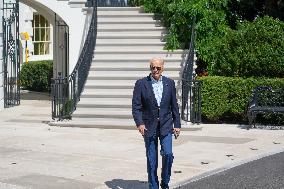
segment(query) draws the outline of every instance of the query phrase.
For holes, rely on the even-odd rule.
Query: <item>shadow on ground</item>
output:
[[[51,99],[50,94],[51,93],[45,92],[38,92],[25,90],[21,90],[21,100],[49,100]]]
[[[243,129],[247,130],[248,129],[248,125],[243,124],[239,124],[237,127],[241,129]]]
[[[114,179],[110,181],[106,181],[105,183],[109,188],[114,189],[148,189],[148,183],[146,181],[132,180],[115,179]]]

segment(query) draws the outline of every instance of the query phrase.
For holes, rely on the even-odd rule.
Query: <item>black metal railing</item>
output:
[[[97,28],[97,0],[88,0],[88,7],[93,7],[92,19],[90,24],[88,33],[82,50],[76,65],[74,69],[70,75],[66,77],[58,76],[60,77],[52,79],[51,87],[52,101],[52,118],[60,120],[67,119],[71,119],[71,115],[76,109],[77,103],[78,103],[88,75],[92,61],[94,49],[96,44]]]
[[[182,105],[181,116],[182,120],[194,123],[200,123],[201,121],[201,82],[195,79],[194,61],[195,53],[195,22],[196,18],[194,17],[192,22],[191,29],[191,35],[189,47],[189,52],[184,68],[182,76]]]

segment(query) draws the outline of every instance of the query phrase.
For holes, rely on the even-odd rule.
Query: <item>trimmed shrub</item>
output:
[[[201,47],[199,52],[201,56],[208,64],[208,70],[210,75],[226,76],[230,77],[234,76],[241,77],[284,77],[284,23],[278,20],[276,20],[270,17],[257,18],[254,22],[245,22],[239,25],[237,30],[228,30],[227,34],[223,38],[217,39],[215,43],[210,46]]]
[[[202,116],[204,121],[215,122],[222,122],[239,123],[247,121],[247,117],[246,113],[248,104],[251,97],[252,91],[255,87],[260,86],[270,86],[276,89],[284,86],[284,79],[253,78],[248,78],[246,79],[242,78],[210,76],[208,77],[197,78],[202,81],[202,93],[201,91],[202,99]]]
[[[50,91],[51,87],[51,79],[53,75],[53,63],[50,59],[45,61],[32,61],[28,63],[24,63],[21,68],[20,74],[20,78],[21,86],[25,89],[27,89],[33,91]]]

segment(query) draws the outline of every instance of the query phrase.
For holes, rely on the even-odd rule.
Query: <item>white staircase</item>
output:
[[[161,25],[159,21],[153,20],[153,14],[143,13],[142,9],[138,7],[98,7],[98,27],[97,42],[93,61],[86,84],[76,111],[73,113],[72,120],[67,122],[55,123],[64,126],[92,127],[103,128],[107,128],[111,127],[120,128],[136,128],[131,113],[131,102],[134,84],[136,80],[149,75],[149,60],[154,57],[161,57],[165,59],[165,70],[163,74],[173,79],[177,82],[180,78],[182,65],[183,61],[187,53],[182,50],[170,51],[162,50],[165,44],[164,40],[167,31]]]

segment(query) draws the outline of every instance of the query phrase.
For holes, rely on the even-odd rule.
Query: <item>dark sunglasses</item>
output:
[[[163,67],[159,67],[153,66],[154,67],[150,66],[150,69],[153,70],[157,69],[159,72],[162,68]]]

